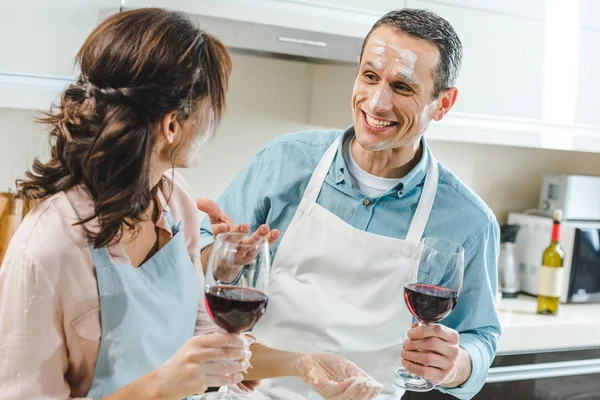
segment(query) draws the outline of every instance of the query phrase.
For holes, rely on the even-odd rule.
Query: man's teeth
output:
[[[391,123],[393,122],[389,121],[379,120],[374,118],[367,114],[366,115],[365,113],[368,124],[374,127],[387,127],[393,124]]]

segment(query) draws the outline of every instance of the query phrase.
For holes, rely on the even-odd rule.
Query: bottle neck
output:
[[[551,236],[551,242],[554,244],[559,242],[560,240],[560,223],[558,222],[554,222],[553,224]]]

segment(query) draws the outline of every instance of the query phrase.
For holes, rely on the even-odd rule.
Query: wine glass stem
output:
[[[225,393],[228,399],[232,393],[232,386],[228,384],[229,385],[226,385],[225,389]]]

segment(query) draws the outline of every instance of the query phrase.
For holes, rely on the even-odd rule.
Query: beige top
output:
[[[85,398],[92,382],[101,334],[98,291],[95,270],[84,234],[81,226],[72,226],[78,220],[68,199],[73,201],[81,215],[89,215],[92,203],[82,189],[74,189],[66,193],[59,193],[41,202],[26,216],[12,240],[0,270],[0,400],[26,400]],[[188,251],[197,271],[198,282],[204,294],[204,278],[200,262],[200,217],[190,190],[183,178],[176,174],[168,208],[176,222],[183,220]],[[198,309],[196,335],[219,330],[206,313],[202,297]],[[172,238],[171,229],[162,211],[157,222],[160,248]],[[131,264],[120,244],[108,248],[114,263]],[[166,194],[158,193],[164,206]]]

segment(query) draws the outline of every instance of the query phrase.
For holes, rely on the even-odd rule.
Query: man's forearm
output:
[[[460,386],[464,384],[469,378],[471,374],[472,368],[472,363],[471,358],[469,354],[464,348],[460,347],[454,370],[446,379],[441,385],[443,387],[449,389],[455,388]]]
[[[282,377],[287,376],[298,376],[297,366],[298,360],[305,354],[282,351],[274,349],[258,344],[251,346],[252,355],[251,362],[252,368],[249,369],[244,379],[247,380],[256,380]]]

